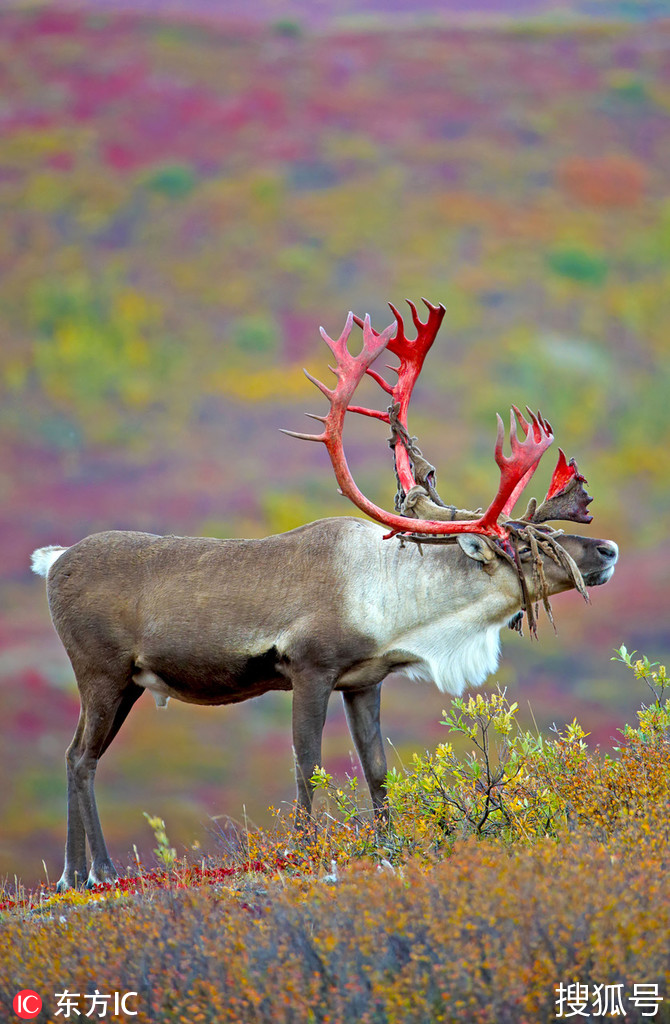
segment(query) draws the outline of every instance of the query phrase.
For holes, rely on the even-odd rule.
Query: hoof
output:
[[[87,874],[85,866],[82,872],[72,871],[65,869],[56,886],[56,891],[61,893],[71,889],[83,888]]]
[[[111,861],[104,863],[92,865],[86,884],[87,888],[91,888],[96,885],[112,883],[116,881],[118,877],[116,870]]]

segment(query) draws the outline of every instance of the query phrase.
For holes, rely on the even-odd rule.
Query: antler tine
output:
[[[521,494],[525,489],[536,470],[543,452],[541,452],[537,460],[520,479],[513,489],[502,510],[502,516],[509,516]],[[540,443],[545,436],[554,434],[551,425],[542,415],[539,410],[535,415],[527,405],[526,410],[530,417],[533,428],[533,434],[535,442]],[[513,407],[514,411],[527,435],[531,426],[517,408]],[[516,428],[513,435],[516,441]]]
[[[571,480],[575,479],[585,482],[585,480],[578,472],[575,460],[571,458],[570,463],[567,462],[564,451],[559,447],[559,456],[545,500],[552,498],[563,489]]]
[[[553,433],[551,426],[538,410],[536,415],[527,405],[526,410],[530,416],[534,431],[535,440],[540,441],[542,437],[543,433]],[[527,434],[529,425],[518,409],[514,405],[513,409]]]
[[[586,478],[580,474],[574,457],[568,462],[562,449],[559,449],[559,455],[545,499],[530,515],[529,522],[538,523],[554,520],[562,520],[589,523],[593,518],[587,509],[592,500],[585,488]]]
[[[505,435],[504,423],[499,413],[496,413],[497,429],[496,441],[494,451],[495,462],[500,466],[505,458],[503,454],[503,447]],[[515,424],[512,422],[511,430],[515,430]]]
[[[404,345],[407,341],[404,329],[404,322],[401,313],[393,303],[389,302],[388,304],[391,311],[397,322],[397,330],[396,337],[389,343],[389,350],[393,352],[401,341]],[[416,309],[410,299],[405,301],[407,301],[416,317]]]
[[[328,398],[333,392],[324,384],[316,378],[309,373],[306,369],[303,369],[303,372],[307,379],[312,383]]]
[[[402,315],[392,302],[387,303],[398,323],[398,331],[396,337],[389,343],[388,350],[401,357],[408,355],[407,347],[423,346],[424,359],[435,338],[446,311],[444,304],[434,305],[424,298],[422,299],[428,310],[428,319],[424,323],[420,318],[415,303],[410,299],[406,299],[407,304],[409,305],[414,325],[417,332],[417,338],[411,343],[406,335]]]
[[[553,433],[550,425],[539,412],[535,414],[527,407],[530,418],[530,424],[516,406],[512,406],[510,413],[510,442],[511,454],[509,458],[503,454],[504,426],[501,418],[497,413],[497,422],[498,426],[495,449],[495,460],[501,471],[501,479],[498,493],[482,518],[484,522],[495,523],[500,515],[509,515],[519,496],[533,475],[542,456],[553,441]],[[517,419],[523,430],[526,437],[523,441],[519,440],[517,429]]]
[[[396,371],[398,375],[397,382],[390,392],[394,402],[398,404],[397,421],[408,434],[407,414],[413,388],[420,373],[426,356],[434,341],[446,311],[443,304],[436,306],[423,299],[428,311],[428,317],[425,322],[420,319],[416,306],[411,300],[407,298],[417,335],[413,341],[407,338],[403,317],[393,303],[388,303],[398,325],[395,337],[389,341],[388,350],[399,358],[400,364]],[[402,489],[407,493],[415,484],[410,457],[404,445],[396,445],[395,450],[396,469]]]
[[[279,428],[278,430],[288,436],[307,441],[323,441],[323,436],[294,431],[284,428]]]

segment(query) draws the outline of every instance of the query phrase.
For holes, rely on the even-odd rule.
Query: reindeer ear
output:
[[[458,543],[467,556],[482,563],[489,563],[496,558],[495,552],[484,537],[482,535],[471,533],[459,533],[457,536]]]

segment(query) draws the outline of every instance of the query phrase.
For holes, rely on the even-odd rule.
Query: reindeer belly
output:
[[[273,648],[253,656],[223,657],[210,661],[199,656],[185,660],[157,655],[137,657],[134,667],[133,681],[150,692],[154,698],[158,707],[164,707],[170,697],[184,702],[208,705],[218,705],[239,702],[272,690],[291,690],[290,683],[277,667],[277,651]]]

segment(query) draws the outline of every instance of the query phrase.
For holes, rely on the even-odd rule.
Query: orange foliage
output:
[[[58,1024],[56,993],[77,993],[82,1012],[92,991],[133,993],[137,1024],[177,1022],[332,1024],[424,1024],[429,1021],[471,1024],[530,1024],[559,1019],[559,986],[582,985],[592,1009],[600,985],[618,989],[628,1020],[667,1019],[670,888],[667,865],[670,788],[670,704],[661,701],[668,684],[665,669],[631,657],[623,647],[618,657],[655,691],[656,703],[640,712],[637,728],[626,727],[618,760],[590,751],[576,722],[551,743],[525,735],[502,776],[491,760],[493,746],[476,744],[485,758],[485,771],[469,755],[454,767],[463,784],[456,797],[467,803],[487,778],[516,791],[505,798],[507,822],[526,814],[523,800],[545,799],[554,807],[553,834],[485,831],[422,846],[419,857],[406,846],[393,852],[393,829],[376,834],[351,814],[346,821],[307,833],[257,833],[229,846],[227,868],[190,868],[173,861],[164,875],[142,873],[115,888],[23,899],[6,911],[0,936],[0,998],[8,1008],[13,994],[28,986],[43,995],[47,1024]],[[515,707],[501,696],[457,702],[445,723],[475,739],[491,728],[510,754]],[[431,795],[426,760],[412,778]],[[649,992],[657,993],[658,1015],[649,1012]],[[423,814],[428,805],[417,799],[413,813]],[[157,822],[158,846],[169,841]],[[561,807],[568,822],[558,829]]]
[[[559,183],[572,197],[585,204],[604,207],[630,207],[639,202],[643,195],[648,179],[647,168],[631,156],[612,154],[597,158],[572,157],[563,161],[558,170]]]
[[[154,891],[140,898],[117,897],[92,906],[62,905],[38,916],[9,919],[0,938],[0,989],[10,994],[29,984],[44,998],[50,1024],[56,1024],[54,992],[137,991],[138,1024],[199,1020],[227,1024],[284,1021],[306,1024],[316,1021],[408,1024],[434,1021],[531,1024],[554,1019],[556,986],[578,979],[583,984],[621,982],[629,993],[636,983],[658,983],[661,995],[668,990],[667,935],[670,928],[670,890],[667,879],[667,827],[657,818],[630,826],[616,843],[604,844],[578,838],[562,843],[548,840],[532,848],[510,850],[471,839],[455,844],[451,857],[426,869],[415,862],[393,872],[359,864],[341,871],[338,883],[329,885],[317,877],[273,881],[250,879],[245,888]]]

